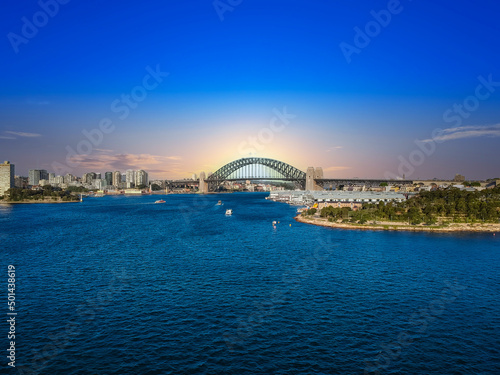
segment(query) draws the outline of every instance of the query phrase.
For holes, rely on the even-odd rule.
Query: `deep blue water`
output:
[[[26,373],[55,374],[354,374],[371,373],[394,374],[500,374],[500,234],[439,234],[337,230],[297,223],[293,219],[296,208],[264,200],[264,193],[208,195],[165,195],[166,204],[153,204],[160,196],[87,198],[83,203],[40,205],[0,206],[1,266],[6,289],[8,264],[15,264],[17,280],[16,366]],[[3,355],[0,365],[2,373],[16,373]],[[8,324],[4,324],[1,336],[2,352],[6,353]],[[7,290],[0,293],[5,299],[1,313],[7,313]],[[234,210],[233,217],[224,216],[226,207]],[[270,223],[280,221],[275,230]],[[221,198],[223,206],[214,205]]]

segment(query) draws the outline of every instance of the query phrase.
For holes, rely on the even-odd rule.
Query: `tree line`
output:
[[[8,189],[7,194],[2,198],[7,201],[17,202],[27,200],[44,200],[49,198],[55,201],[59,200],[66,201],[75,201],[80,200],[78,196],[72,194],[70,190],[63,190],[60,188],[49,186],[45,186],[40,189],[36,190],[17,188],[12,188]]]
[[[407,222],[414,225],[424,223],[428,225],[441,224],[449,222],[462,223],[489,222],[497,224],[500,220],[500,186],[495,188],[472,192],[453,188],[431,191],[422,191],[417,195],[402,202],[377,203],[365,203],[358,211],[353,211],[349,208],[325,207],[320,210],[320,216],[333,221],[355,222],[363,224],[369,221],[388,221]],[[306,215],[313,212],[304,211]]]

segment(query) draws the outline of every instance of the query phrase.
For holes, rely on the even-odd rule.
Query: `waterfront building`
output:
[[[122,176],[120,171],[115,171],[114,173],[113,171],[113,176],[112,185],[118,187],[122,180],[121,179]]]
[[[74,181],[76,181],[76,177],[73,175],[69,173],[64,176],[64,184],[69,184]]]
[[[55,181],[51,184],[54,186],[59,186],[59,185],[64,183],[64,177],[59,175],[55,177],[54,177],[53,181]]]
[[[406,196],[400,193],[390,192],[383,192],[363,191],[359,192],[353,191],[273,191],[268,198],[271,200],[301,205],[311,205],[316,203],[320,209],[327,206],[342,207],[349,207],[354,210],[359,208],[365,203],[373,203],[378,204],[380,201],[386,204],[390,202],[401,202],[406,200]]]
[[[6,161],[2,164],[0,164],[0,195],[5,195],[6,191],[9,189],[14,187],[15,167],[15,166],[8,161]]]
[[[131,169],[130,169],[126,171],[126,180],[125,180],[127,189],[128,188],[133,188],[135,185],[135,171]]]
[[[111,172],[105,172],[105,178],[107,187],[108,186],[112,186],[113,184],[113,173]]]
[[[92,172],[88,173],[83,174],[81,181],[84,184],[92,184],[92,181],[96,179],[97,177],[96,173]]]
[[[40,180],[43,179],[48,179],[48,172],[45,170],[41,170],[31,169],[33,170],[29,170],[29,185],[38,185]]]
[[[92,181],[92,188],[95,188],[101,190],[105,188],[106,184],[106,180],[104,179],[95,179],[93,180]]]
[[[38,185],[40,178],[40,172],[39,170],[35,170],[31,169],[29,170],[28,179],[29,177],[28,181],[29,185]]]
[[[135,180],[136,186],[138,186],[143,185],[148,186],[148,173],[143,170],[137,170],[135,174]]]

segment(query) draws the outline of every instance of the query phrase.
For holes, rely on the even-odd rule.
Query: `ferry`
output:
[[[155,204],[162,203],[166,203],[166,201],[164,200],[157,200],[156,199]]]
[[[227,209],[225,214],[228,216],[232,215],[233,211],[232,213],[232,209]]]

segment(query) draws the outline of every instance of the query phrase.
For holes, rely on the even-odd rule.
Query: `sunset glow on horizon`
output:
[[[14,46],[7,38],[2,46],[4,57],[3,89],[0,95],[0,158],[16,164],[16,174],[27,175],[29,168],[77,174],[132,169],[146,169],[152,178],[173,179],[216,170],[228,162],[250,155],[277,159],[304,171],[310,166],[322,167],[327,178],[384,178],[387,174],[415,178],[451,178],[458,172],[473,180],[500,176],[497,158],[499,142],[500,67],[494,17],[493,4],[473,5],[468,2],[444,2],[429,9],[428,3],[401,1],[401,11],[394,13],[389,24],[370,40],[368,45],[347,56],[344,46],[356,44],[356,27],[361,28],[372,19],[371,12],[386,9],[387,2],[368,2],[311,5],[304,2],[243,2],[221,22],[210,1],[169,4],[153,0],[145,12],[140,4],[125,1],[118,9],[110,4],[68,3],[27,43]],[[22,17],[36,13],[38,6],[34,1],[27,4],[9,4],[9,18],[4,15],[3,34],[21,33]],[[440,128],[447,136],[428,154],[421,146]],[[112,130],[99,137],[94,132],[103,120],[111,122]],[[91,148],[80,146],[91,132],[95,137]],[[105,27],[111,13],[116,19],[112,30]],[[283,121],[275,113],[285,111],[291,116]],[[471,28],[460,26],[469,21]],[[416,160],[423,152],[423,162]]]

